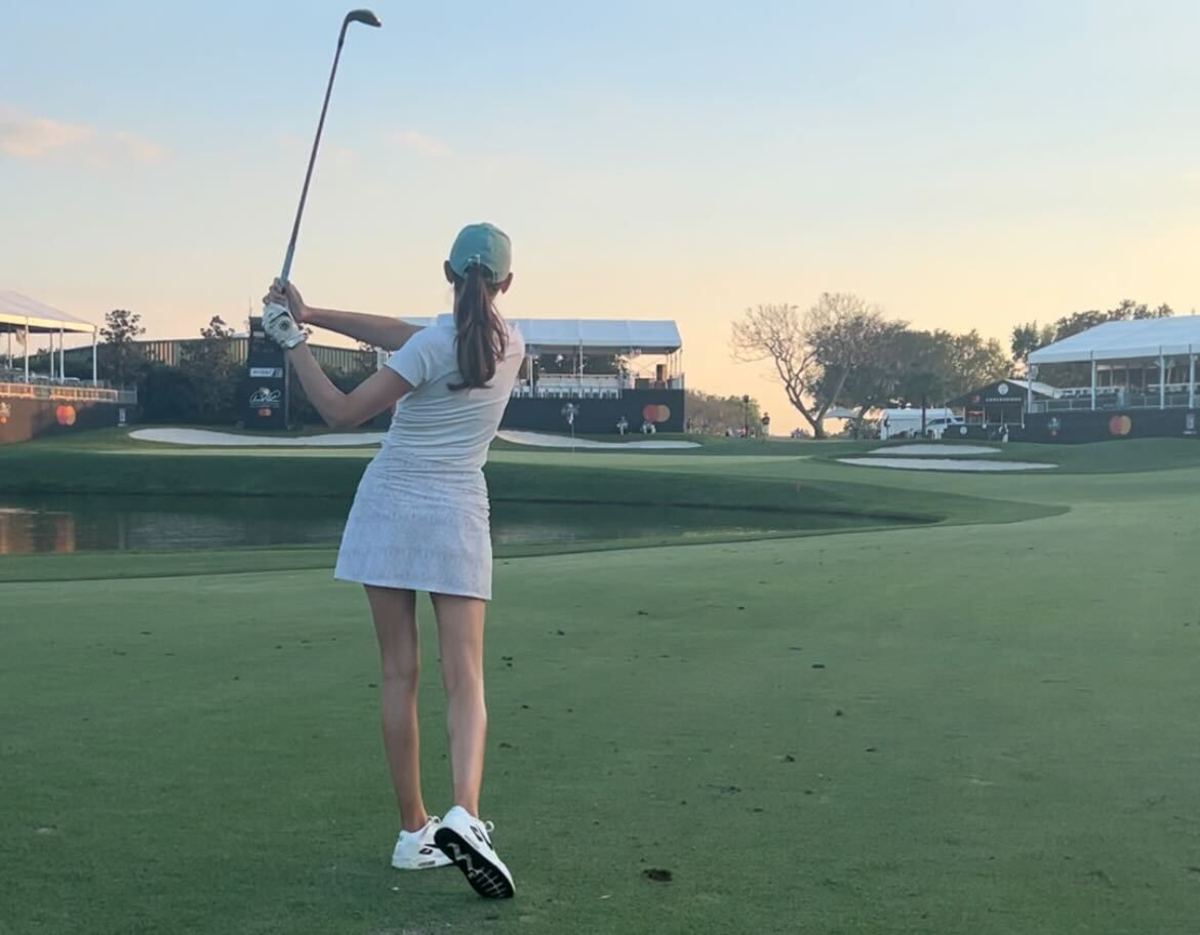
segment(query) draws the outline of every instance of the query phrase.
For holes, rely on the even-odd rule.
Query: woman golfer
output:
[[[491,224],[464,227],[455,240],[443,269],[454,290],[453,314],[424,329],[385,317],[308,307],[295,287],[275,282],[267,296],[263,330],[285,349],[308,398],[330,427],[356,426],[394,405],[394,416],[379,453],[367,466],[350,511],[337,560],[335,577],[365,585],[381,653],[383,736],[402,826],[391,863],[398,869],[424,869],[456,863],[480,896],[506,899],[514,894],[513,878],[490,842],[491,825],[478,819],[486,730],[482,658],[485,609],[493,588],[488,494],[482,469],[524,357],[523,339],[498,313],[494,301],[512,284],[510,238]],[[427,813],[421,794],[417,703],[419,666],[416,591],[429,592],[436,615],[442,674],[448,702],[448,728],[454,804],[442,820]],[[327,328],[393,352],[384,367],[351,392],[342,394],[325,376],[307,346],[297,322]]]

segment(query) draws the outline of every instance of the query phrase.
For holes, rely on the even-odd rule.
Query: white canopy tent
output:
[[[1105,362],[1151,360],[1156,362],[1159,372],[1159,408],[1166,408],[1167,381],[1165,377],[1169,366],[1178,358],[1186,357],[1188,361],[1188,408],[1195,408],[1196,384],[1196,359],[1200,349],[1200,315],[1167,318],[1108,322],[1069,337],[1033,352],[1029,358],[1031,377],[1035,377],[1039,366],[1056,364],[1087,363],[1091,364],[1091,407],[1096,408],[1098,364]]]
[[[13,339],[22,346],[24,361],[24,378],[27,383],[30,377],[29,364],[31,335],[49,334],[50,379],[63,380],[65,373],[65,334],[90,334],[92,338],[92,384],[97,384],[96,349],[98,334],[97,326],[17,292],[0,290],[0,333],[5,335],[8,366],[13,370]],[[59,338],[58,347],[57,376],[55,370],[54,335]]]
[[[682,340],[676,322],[669,320],[583,319],[522,319],[507,319],[517,327],[525,341],[527,357],[531,360],[541,355],[575,355],[579,367],[572,378],[584,382],[583,361],[586,354],[662,355],[668,357],[668,369],[673,373],[681,373]],[[452,321],[450,313],[432,318],[404,318],[410,323],[423,326]]]
[[[676,322],[668,320],[574,319],[508,319],[520,332],[530,352],[538,354],[588,352],[598,352],[669,355],[681,350],[682,343]],[[436,321],[447,322],[452,317],[447,314],[432,318],[404,318],[414,324],[428,326]]]

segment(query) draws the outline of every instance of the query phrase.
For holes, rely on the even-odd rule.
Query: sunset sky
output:
[[[683,331],[689,384],[706,391],[757,395],[783,430],[800,423],[760,368],[731,362],[729,327],[747,306],[780,301],[808,306],[821,291],[853,291],[912,324],[1006,337],[1012,324],[1135,299],[1187,312],[1200,304],[1200,5],[1193,2],[756,2],[541,2],[417,4],[375,0],[384,30],[354,29],[347,42],[293,276],[311,302],[402,315],[430,315],[448,302],[438,267],[461,223],[490,219],[512,234],[517,280],[503,307],[513,317],[674,317]],[[323,2],[0,2],[0,284],[94,321],[114,306],[140,311],[152,337],[190,336],[214,313],[240,325],[280,264],[344,4]]]

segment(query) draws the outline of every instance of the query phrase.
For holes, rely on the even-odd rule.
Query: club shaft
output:
[[[300,226],[318,151],[338,65],[346,34],[346,24],[343,24],[339,37],[334,59],[307,168],[300,199],[294,221],[280,277],[283,282],[288,282]]]

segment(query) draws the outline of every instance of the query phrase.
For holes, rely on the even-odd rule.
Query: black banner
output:
[[[279,430],[287,428],[287,384],[284,352],[264,334],[261,317],[251,317],[250,322],[250,335],[246,376],[242,385],[242,399],[243,423],[246,429]]]
[[[1200,421],[1197,411],[1184,409],[1103,411],[1071,411],[1031,414],[1026,416],[1026,428],[1022,440],[1038,442],[1084,443],[1125,438],[1170,437],[1197,438]]]
[[[502,423],[502,428],[557,433],[571,432],[570,418],[577,434],[616,434],[623,419],[628,434],[638,434],[651,427],[655,432],[682,433],[685,426],[683,390],[624,390],[620,399],[562,398],[515,398],[509,401]]]
[[[0,395],[0,444],[27,441],[40,436],[74,433],[83,430],[118,426],[133,418],[134,406],[90,400],[40,400],[24,398],[7,398]]]

